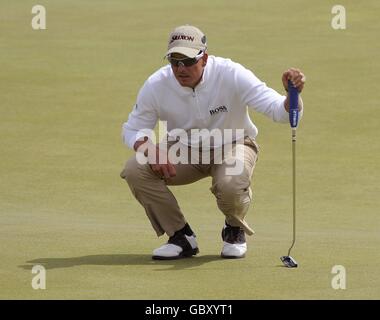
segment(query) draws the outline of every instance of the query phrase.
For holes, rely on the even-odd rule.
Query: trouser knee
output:
[[[128,182],[128,184],[132,185],[141,180],[142,177],[144,172],[149,170],[148,166],[150,165],[146,164],[139,164],[136,158],[136,156],[132,156],[126,163],[124,168],[120,174],[120,177],[124,179]]]
[[[248,196],[250,202],[250,181],[245,181],[239,178],[234,178],[234,176],[226,176],[215,184],[212,188],[212,191],[218,200],[222,200],[226,202],[232,201],[232,202],[236,203],[236,199],[245,198]],[[248,201],[245,199],[245,203]]]

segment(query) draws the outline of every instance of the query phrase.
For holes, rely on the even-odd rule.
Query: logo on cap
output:
[[[195,38],[194,36],[182,35],[173,35],[170,42],[171,43],[177,40],[184,40],[191,41],[193,42]]]

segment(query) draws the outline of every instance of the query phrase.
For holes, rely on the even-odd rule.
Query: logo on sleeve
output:
[[[222,105],[222,106],[217,107],[210,110],[209,109],[210,115],[218,114],[216,113],[223,112],[228,112],[228,110],[226,106]]]

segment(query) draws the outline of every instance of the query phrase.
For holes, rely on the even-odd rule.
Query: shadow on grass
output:
[[[48,269],[66,268],[89,265],[108,266],[152,266],[156,267],[165,266],[171,267],[164,269],[160,268],[155,271],[162,271],[171,270],[169,271],[187,269],[200,266],[210,262],[222,261],[219,255],[207,255],[181,259],[177,260],[152,260],[151,255],[141,254],[111,254],[107,255],[92,255],[64,258],[39,258],[25,262],[29,265],[21,265],[20,268],[27,270],[31,270],[34,265],[41,265]]]

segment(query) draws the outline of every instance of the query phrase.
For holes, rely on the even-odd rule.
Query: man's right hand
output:
[[[144,153],[148,158],[148,162],[154,172],[163,179],[166,180],[172,177],[176,176],[176,171],[174,165],[170,163],[167,155],[167,151],[165,151],[159,148],[159,145],[154,145],[149,139],[144,139],[144,141],[136,141],[134,148],[137,151],[143,144],[147,143],[148,145],[143,147],[146,151]]]
[[[148,152],[148,162],[150,165],[153,171],[165,180],[166,180],[172,177],[176,176],[176,171],[174,165],[170,163],[170,162],[167,155],[167,151],[164,151],[160,149],[158,145],[156,145],[155,147],[154,145],[155,151],[153,152]],[[150,153],[154,153],[151,156]]]

